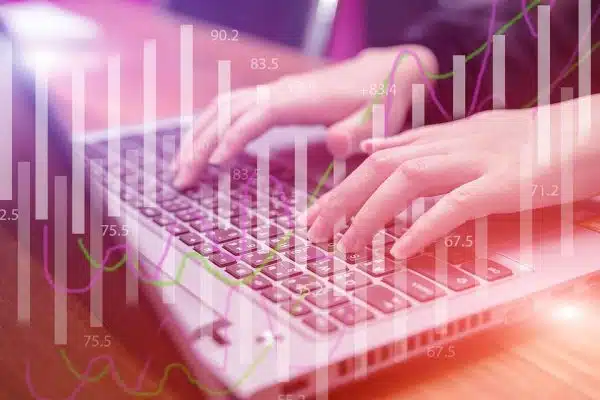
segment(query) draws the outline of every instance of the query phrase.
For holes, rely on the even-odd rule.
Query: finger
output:
[[[201,142],[203,137],[213,122],[217,120],[218,116],[218,101],[214,100],[205,112],[200,115],[194,122],[191,129],[186,133],[183,141],[186,145],[182,145],[179,152],[172,162],[171,167],[173,172],[177,173],[183,158],[190,159],[193,152],[183,157],[183,153],[192,149],[192,144]],[[255,100],[254,96],[251,96],[249,90],[242,90],[232,95],[231,100],[231,108],[230,112],[231,120],[234,121],[254,104]]]
[[[353,219],[352,223],[340,241],[340,246],[345,251],[354,252],[358,251],[367,244],[384,225],[409,206],[412,201],[420,197],[436,196],[445,193],[459,186],[478,178],[481,174],[481,170],[474,162],[465,163],[465,158],[460,155],[435,155],[406,161],[397,168],[394,172],[373,194],[364,204]]]
[[[313,224],[318,215],[323,204],[327,202],[331,192],[327,192],[313,203],[311,206],[297,217],[296,222],[301,226],[309,226]]]
[[[443,147],[430,146],[412,146],[390,149],[373,154],[365,161],[337,187],[331,191],[327,203],[323,204],[318,216],[308,233],[312,241],[319,242],[327,240],[331,237],[333,225],[345,216],[354,215],[363,203],[398,166],[407,160],[437,154],[443,154],[448,150]]]
[[[446,140],[450,137],[454,138],[464,134],[464,123],[460,130],[456,129],[455,121],[447,123],[416,128],[411,130],[394,136],[383,138],[373,138],[364,140],[360,145],[363,152],[367,153],[371,153],[393,147],[415,144],[424,144],[436,140]]]
[[[417,253],[426,246],[469,220],[485,216],[494,212],[498,205],[494,200],[495,194],[493,180],[485,176],[470,182],[452,191],[443,197],[429,210],[419,217],[404,235],[396,241],[390,252],[393,256],[400,259],[405,259]]]
[[[268,107],[254,107],[247,113],[239,118],[223,135],[217,148],[209,161],[214,164],[218,164],[225,163],[244,149],[248,142],[262,134],[275,124],[275,116],[272,115]]]
[[[198,179],[207,163],[209,156],[218,143],[218,132],[217,121],[213,121],[210,127],[205,131],[203,135],[198,137],[191,135],[187,136],[185,142],[182,146],[181,153],[180,165],[175,177],[173,184],[176,188],[180,190],[188,188],[194,184]]]

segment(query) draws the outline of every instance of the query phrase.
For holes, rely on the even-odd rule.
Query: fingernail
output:
[[[325,227],[325,221],[319,216],[313,225],[307,233],[308,238],[314,243],[318,243],[323,242],[328,240],[328,238],[324,231]]]
[[[410,255],[408,251],[409,250],[405,241],[399,240],[398,240],[390,250],[390,254],[394,257],[398,259],[405,259]]]
[[[302,227],[306,227],[307,225],[308,213],[308,209],[297,216],[295,220],[297,226]]]
[[[373,145],[371,141],[372,140],[363,140],[360,144],[360,148],[362,152],[367,153],[371,153],[372,151]]]
[[[177,189],[181,189],[183,186],[185,182],[182,176],[182,174],[178,174],[174,179],[173,182],[173,186]]]

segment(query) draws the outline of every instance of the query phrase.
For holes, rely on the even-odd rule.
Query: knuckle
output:
[[[408,179],[417,179],[423,176],[427,170],[428,166],[426,161],[421,159],[414,159],[412,160],[408,160],[404,162],[398,167],[398,171],[402,174]]]
[[[372,172],[377,175],[386,173],[389,171],[391,162],[390,161],[389,152],[384,150],[378,151],[374,153],[367,158],[367,165]]]
[[[472,212],[473,210],[475,196],[470,190],[463,188],[457,188],[451,192],[448,196],[447,202],[452,211],[468,212]]]

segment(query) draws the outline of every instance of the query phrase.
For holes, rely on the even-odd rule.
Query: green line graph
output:
[[[205,257],[195,252],[190,252],[184,254],[174,280],[146,282],[161,287],[179,284],[188,259],[192,258],[201,260],[204,268],[221,281],[232,286],[250,283],[270,259],[269,258],[249,276],[241,280],[233,280],[226,277],[217,269],[211,265]],[[158,396],[163,390],[170,373],[176,369],[181,369],[187,376],[189,382],[210,395],[225,395],[230,394],[232,390],[217,390],[201,386],[191,375],[185,365],[174,363],[167,366],[156,390],[151,392],[125,391],[129,394],[140,397],[147,397]],[[92,383],[99,381],[107,375],[109,371],[108,365],[95,377],[85,377],[77,371],[68,358],[64,350],[60,350],[60,354],[72,374],[79,379]],[[560,81],[571,75],[577,68],[580,63],[590,57],[600,46],[600,40],[592,46],[589,52],[573,63],[563,76],[555,80],[551,86],[551,92]],[[254,361],[246,372],[238,380],[232,389],[243,383],[250,375],[259,363],[263,360],[271,346],[267,346],[258,358]],[[314,201],[319,191],[333,170],[333,163],[330,163],[320,180],[316,190],[310,197],[310,205]],[[502,35],[512,26],[524,18],[525,12],[522,11],[495,32]],[[91,258],[81,239],[78,242],[80,249],[93,268],[101,268],[100,264]],[[369,107],[365,111],[363,124],[372,117],[372,105],[378,103],[383,95],[378,93],[372,100]],[[437,74],[427,73],[428,78],[434,80],[451,79],[454,75],[454,71]],[[103,268],[105,272],[114,272],[126,264],[127,253],[116,264]],[[473,59],[483,52],[488,45],[487,41],[465,57],[467,62]],[[284,244],[289,238],[292,232],[288,232],[276,247],[270,253],[268,257],[273,257],[280,245]],[[527,13],[540,4],[542,0],[534,0],[526,8]],[[532,100],[525,104],[523,108],[531,107],[539,100],[536,95]],[[122,379],[115,370],[119,384],[125,386]],[[383,93],[387,93],[388,79],[383,82],[385,89]],[[404,60],[407,56],[403,56],[400,60]],[[304,298],[300,295],[299,301]],[[139,270],[139,264],[135,268]]]

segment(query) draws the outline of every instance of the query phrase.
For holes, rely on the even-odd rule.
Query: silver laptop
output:
[[[557,300],[587,292],[597,281],[598,203],[583,202],[571,210],[556,208],[529,215],[503,215],[467,224],[409,260],[394,260],[389,254],[390,245],[435,199],[421,199],[377,234],[371,246],[358,253],[340,254],[328,243],[307,243],[305,231],[295,228],[295,215],[315,198],[331,188],[336,169],[348,166],[333,164],[312,140],[273,145],[275,139],[294,136],[274,130],[227,168],[208,167],[195,188],[179,193],[171,187],[171,173],[168,166],[176,151],[187,121],[160,121],[154,130],[141,127],[122,128],[118,136],[105,131],[74,138],[92,181],[88,189],[93,197],[102,195],[111,215],[118,208],[120,227],[127,226],[127,240],[142,266],[134,278],[152,300],[181,349],[198,381],[199,390],[215,396],[249,399],[296,399],[325,394],[332,389],[425,353],[482,330],[518,321],[551,308]],[[57,121],[50,128],[51,146],[67,149],[70,138]],[[20,71],[15,76],[14,89],[34,93]],[[319,128],[287,127],[288,131],[319,136]],[[90,222],[89,235],[102,235],[99,220]]]

